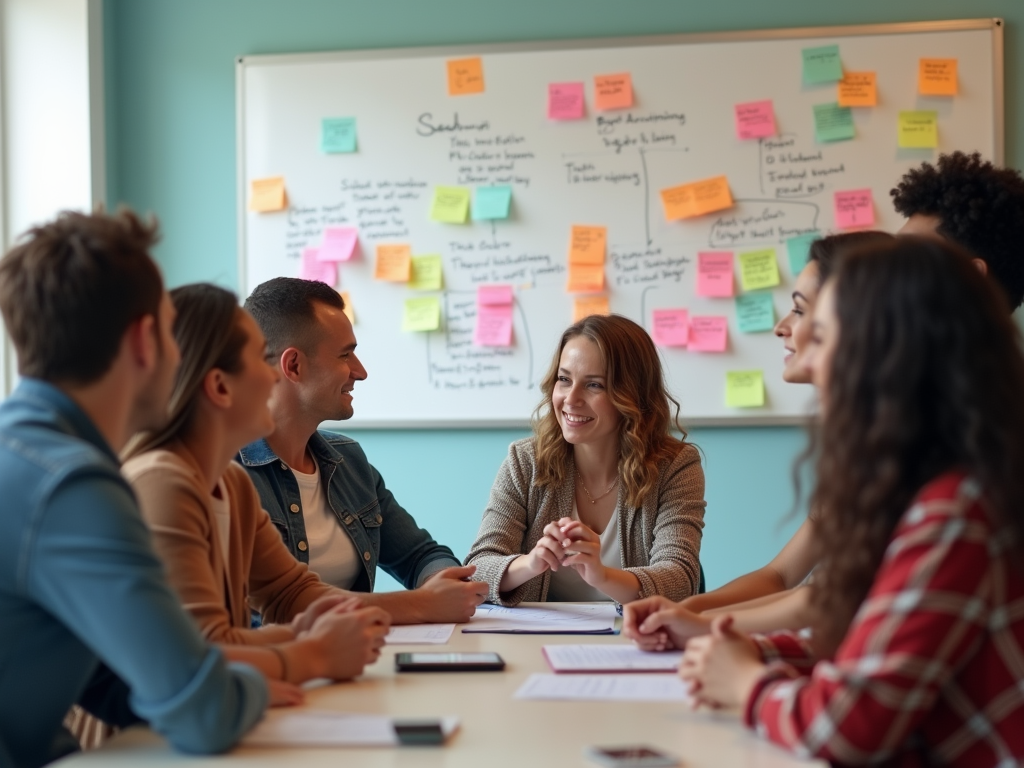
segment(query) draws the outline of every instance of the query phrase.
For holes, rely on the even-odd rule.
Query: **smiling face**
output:
[[[599,444],[608,441],[618,443],[621,416],[613,404],[608,392],[607,365],[603,355],[597,344],[583,336],[576,336],[566,343],[560,355],[558,374],[552,393],[552,408],[565,440],[572,445]]]
[[[343,420],[351,418],[354,412],[353,403],[353,389],[356,382],[367,379],[367,372],[355,353],[357,343],[351,323],[343,310],[317,301],[315,307],[319,339],[308,356],[309,370],[303,399],[311,412],[317,412],[322,420]]]
[[[775,325],[774,333],[783,340],[784,358],[783,380],[790,383],[810,383],[810,376],[801,359],[810,336],[810,317],[818,293],[820,277],[817,263],[812,261],[807,264],[797,277],[792,295],[793,308]]]
[[[236,427],[234,431],[238,434],[238,448],[271,433],[274,428],[274,419],[268,402],[274,387],[280,377],[279,370],[274,361],[267,356],[266,341],[259,327],[248,312],[238,308],[236,315],[236,324],[245,333],[246,341],[240,356],[241,367],[238,372],[224,375],[231,387],[232,401],[229,417]]]

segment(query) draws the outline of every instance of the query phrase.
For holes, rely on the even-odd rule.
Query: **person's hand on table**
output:
[[[295,616],[290,625],[291,630],[297,638],[301,636],[310,629],[318,618],[325,613],[332,610],[336,612],[346,612],[358,609],[362,603],[357,596],[350,594],[333,594],[317,599],[303,611]]]
[[[711,620],[686,609],[662,596],[654,596],[626,604],[623,608],[623,622],[622,633],[641,649],[647,651],[661,651],[686,648],[687,642],[693,638],[705,635],[711,630]]]
[[[267,684],[269,696],[269,707],[284,707],[297,706],[303,703],[304,699],[304,692],[302,688],[297,685],[280,680],[269,678],[265,678]]]
[[[351,610],[344,602],[321,615],[303,638],[310,641],[319,657],[319,675],[335,680],[351,679],[361,674],[365,665],[373,663],[378,659],[391,623],[391,616],[383,608],[371,607]]]
[[[749,636],[732,628],[732,616],[717,616],[711,623],[711,634],[691,639],[687,644],[679,669],[680,677],[689,684],[691,692],[697,703],[717,707],[739,707],[745,705],[759,677],[764,673],[765,667],[758,648]]]
[[[417,589],[413,592],[421,602],[419,607],[432,623],[464,623],[469,621],[476,609],[488,597],[488,585],[484,582],[469,580],[477,570],[475,565],[459,567],[451,567],[440,571],[430,577]]]

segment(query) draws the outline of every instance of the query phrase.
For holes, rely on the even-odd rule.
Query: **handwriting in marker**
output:
[[[552,120],[581,120],[585,115],[584,86],[583,82],[568,82],[566,83],[550,83],[548,89],[548,118]]]
[[[619,74],[601,75],[595,77],[595,106],[597,110],[602,111],[621,109],[627,109],[633,106],[634,97],[630,73],[617,73]]]
[[[919,71],[918,86],[920,95],[945,96],[956,96],[958,91],[957,73],[958,59],[933,59],[921,58],[919,62]]]

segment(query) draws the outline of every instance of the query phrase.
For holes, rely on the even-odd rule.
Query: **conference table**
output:
[[[348,766],[402,768],[501,768],[505,766],[595,766],[584,752],[588,746],[644,745],[678,756],[684,768],[824,766],[825,762],[801,760],[762,740],[744,727],[737,712],[693,711],[684,703],[519,700],[512,696],[531,673],[551,672],[540,649],[546,644],[615,644],[628,642],[619,635],[547,635],[463,634],[458,626],[446,645],[386,645],[379,660],[353,682],[309,686],[303,708],[416,719],[458,716],[461,728],[442,746],[260,748],[243,746],[221,756],[191,756],[174,752],[162,738],[142,726],[126,730],[98,750],[78,754],[58,763],[63,768],[162,766],[185,764],[192,767],[301,765],[305,768]],[[451,672],[395,673],[394,654],[401,652],[498,652],[507,663],[504,672]]]

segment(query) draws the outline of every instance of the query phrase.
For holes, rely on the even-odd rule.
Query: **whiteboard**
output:
[[[245,294],[275,275],[298,275],[302,249],[319,245],[325,226],[358,226],[361,236],[356,258],[340,265],[337,287],[352,297],[359,354],[370,377],[356,386],[354,427],[461,427],[525,426],[540,397],[538,386],[563,330],[572,322],[573,300],[566,290],[570,230],[574,224],[607,226],[606,284],[611,310],[650,327],[653,309],[687,308],[691,314],[729,317],[729,345],[724,355],[668,348],[661,351],[669,383],[687,425],[795,423],[809,412],[810,388],[782,383],[782,344],[771,332],[739,333],[733,300],[696,296],[697,253],[709,250],[746,251],[775,246],[782,282],[773,292],[776,319],[788,311],[793,281],[784,240],[806,231],[834,232],[833,193],[870,187],[878,229],[895,230],[901,225],[888,193],[905,170],[952,150],[977,151],[998,163],[1002,158],[1002,21],[982,20],[617,39],[242,57],[237,62],[239,281]],[[855,140],[816,144],[812,105],[836,101],[836,86],[802,83],[802,48],[838,43],[845,71],[877,71],[879,106],[854,109]],[[444,272],[441,328],[426,334],[400,331],[404,301],[418,295],[404,285],[373,280],[376,245],[408,242],[414,254],[441,254]],[[508,220],[445,225],[429,218],[434,186],[512,185],[514,202]],[[493,283],[514,285],[514,341],[507,349],[473,346],[476,286]],[[659,190],[719,175],[727,176],[734,208],[682,221],[666,221]],[[939,149],[898,149],[896,135],[899,110],[937,110],[939,121]],[[922,58],[958,58],[959,94],[954,98],[917,95],[918,60]],[[775,138],[740,141],[734,128],[734,105],[771,98],[779,132]],[[594,76],[629,71],[636,99],[631,109],[597,113],[592,100]],[[762,408],[728,408],[724,396],[727,371],[763,370],[767,401]],[[586,83],[586,118],[562,122],[546,118],[548,84],[577,81]],[[486,91],[480,95],[448,96],[446,61],[469,56],[482,56]],[[283,175],[289,209],[273,214],[245,210],[251,180]],[[350,154],[323,154],[319,148],[321,119],[356,117],[358,150]]]

